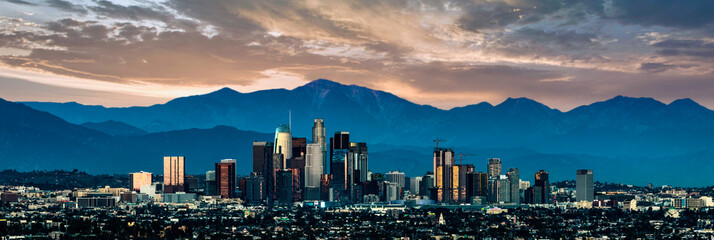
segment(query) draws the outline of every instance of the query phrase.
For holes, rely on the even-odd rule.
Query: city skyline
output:
[[[714,7],[711,2],[633,1],[455,1],[447,0],[423,2],[403,1],[388,3],[354,1],[334,2],[313,1],[277,2],[217,2],[197,5],[189,1],[154,2],[53,0],[45,2],[1,1],[0,65],[0,95],[11,100],[34,101],[74,101],[111,106],[157,105],[175,97],[205,93],[227,86],[243,92],[277,88],[292,89],[314,79],[322,78],[387,91],[420,104],[428,104],[446,109],[485,101],[496,104],[509,97],[528,97],[562,110],[568,110],[583,104],[620,95],[657,98],[667,102],[682,98],[692,98],[711,108],[714,104],[710,77],[712,73],[710,32],[714,21],[709,14]],[[640,11],[643,5],[652,11]]]

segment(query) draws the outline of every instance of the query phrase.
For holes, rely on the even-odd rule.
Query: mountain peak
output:
[[[230,94],[241,93],[231,88],[227,87],[224,87],[220,89],[210,93],[211,94]]]
[[[669,108],[682,109],[694,110],[703,111],[709,111],[709,109],[701,105],[695,101],[689,98],[684,98],[682,99],[678,99],[672,102],[668,105]]]
[[[342,84],[337,82],[325,79],[318,79],[313,81],[312,81],[307,84],[306,84],[302,87],[321,88],[331,88],[341,86],[346,86]]]
[[[496,107],[504,108],[505,107],[523,107],[521,106],[532,107],[546,108],[550,109],[550,108],[541,103],[531,99],[523,97],[515,98],[508,97],[505,101],[504,101],[500,104],[496,105]]]

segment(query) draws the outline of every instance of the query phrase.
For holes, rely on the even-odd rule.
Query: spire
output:
[[[290,132],[292,128],[291,123],[292,123],[291,118],[291,109],[289,109],[289,126]]]

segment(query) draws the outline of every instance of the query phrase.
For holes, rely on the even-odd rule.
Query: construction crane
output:
[[[475,154],[470,154],[460,153],[456,155],[459,156],[460,165],[463,166],[463,157],[466,156],[475,156]]]
[[[438,152],[439,148],[439,142],[447,141],[448,140],[436,138],[436,139],[432,141],[436,143],[436,149]]]

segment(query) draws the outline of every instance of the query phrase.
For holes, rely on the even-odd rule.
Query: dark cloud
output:
[[[16,4],[25,5],[36,6],[37,4],[29,2],[22,0],[4,0],[4,1]]]
[[[526,40],[531,44],[545,46],[558,51],[570,51],[583,50],[600,49],[604,47],[600,43],[596,41],[599,37],[597,35],[590,33],[579,33],[573,30],[547,31],[542,29],[524,28],[518,30],[515,34],[514,38]]]
[[[602,1],[596,0],[571,0],[567,1],[553,0],[545,0],[525,1],[485,1],[469,2],[464,6],[467,10],[459,19],[459,25],[463,29],[477,32],[481,30],[496,29],[501,29],[511,24],[525,25],[531,23],[537,22],[550,15],[555,18],[569,17],[568,21],[577,21],[585,19],[587,14],[597,14],[601,15],[603,11]],[[564,15],[553,15],[562,10],[570,11]]]
[[[714,1],[704,0],[682,1],[660,0],[613,0],[613,18],[627,24],[636,24],[645,26],[656,25],[670,27],[675,27],[694,28],[704,26],[714,22]]]
[[[685,56],[703,58],[714,58],[714,43],[706,42],[702,40],[666,40],[659,42],[655,43],[651,45],[660,49],[656,52],[661,55],[666,56]]]
[[[640,66],[640,70],[645,72],[652,73],[664,72],[665,71],[679,68],[678,66],[670,64],[651,62],[645,62],[647,63],[642,63]]]
[[[46,0],[49,6],[63,10],[69,12],[74,12],[84,14],[88,13],[87,9],[86,9],[82,6],[74,4],[72,2],[61,0]]]

